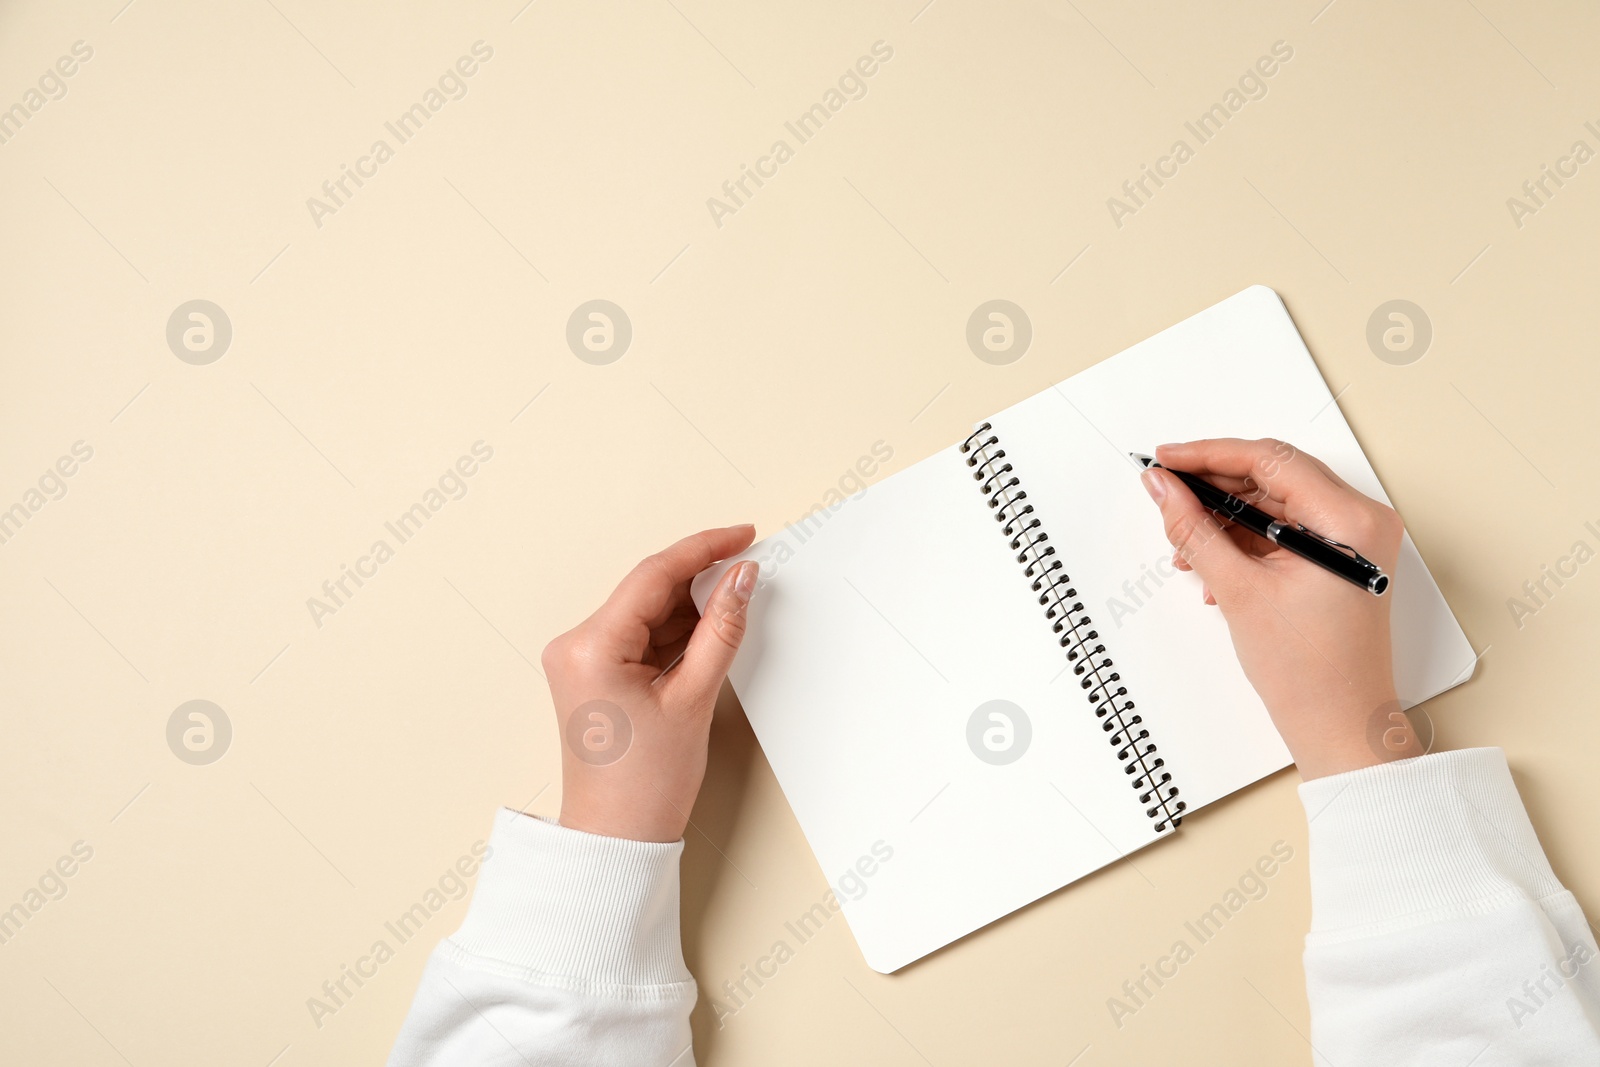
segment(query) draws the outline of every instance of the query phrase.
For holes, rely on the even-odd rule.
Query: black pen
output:
[[[1390,582],[1389,577],[1352,547],[1313,532],[1302,525],[1291,526],[1193,474],[1162,467],[1153,456],[1129,453],[1142,469],[1161,467],[1183,482],[1207,508],[1220,518],[1236,524],[1378,596],[1385,594]]]

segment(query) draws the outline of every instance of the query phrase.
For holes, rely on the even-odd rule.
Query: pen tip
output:
[[[1137,453],[1129,453],[1129,455],[1141,468],[1147,468],[1155,464],[1155,458],[1149,455]]]

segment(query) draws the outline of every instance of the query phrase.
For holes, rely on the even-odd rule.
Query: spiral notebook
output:
[[[1204,834],[1204,807],[1288,765],[1290,757],[1236,660],[1224,621],[1202,601],[1198,577],[1174,571],[1160,521],[1127,456],[1166,441],[1221,436],[1281,438],[1321,457],[1356,489],[1388,500],[1276,293],[1257,285],[980,423],[969,437],[865,490],[831,512],[821,508],[738,557],[763,564],[745,641],[729,678],[870,967],[887,974],[1174,832]],[[1411,706],[1471,677],[1475,655],[1408,536],[1392,584],[1397,682],[1404,705]],[[700,603],[731,560],[698,577],[693,588]]]

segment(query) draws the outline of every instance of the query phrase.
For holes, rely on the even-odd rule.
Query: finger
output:
[[[1258,486],[1247,478],[1242,478],[1212,473],[1208,473],[1205,477],[1208,482],[1242,499],[1249,499],[1254,495],[1262,495]]]
[[[670,689],[686,694],[691,701],[712,702],[732,663],[746,630],[749,603],[754,592],[759,569],[759,563],[746,560],[729,569],[709,598],[699,623],[691,635],[675,678],[669,680]]]
[[[1321,535],[1355,545],[1363,555],[1384,567],[1393,564],[1404,530],[1394,510],[1349,486],[1321,461],[1282,442],[1270,439],[1254,441],[1215,439],[1157,448],[1162,463],[1210,476],[1249,478],[1261,488],[1269,499],[1257,502],[1257,506],[1269,511],[1269,501],[1277,501],[1282,510],[1274,514],[1286,523],[1301,525]]]
[[[1267,555],[1277,550],[1276,545],[1250,530],[1232,523],[1222,522],[1223,530],[1245,554],[1257,557]],[[1192,571],[1191,567],[1178,551],[1174,550],[1171,557],[1171,563],[1178,570],[1186,572]]]
[[[621,582],[594,617],[604,630],[613,631],[636,625],[657,626],[666,618],[692,578],[712,564],[746,549],[754,539],[754,527],[748,524],[694,533],[640,562]]]
[[[659,640],[652,636],[647,647],[638,657],[638,661],[646,666],[662,670],[679,659],[686,648],[692,629],[686,629],[682,634],[670,640]]]
[[[1208,476],[1208,480],[1228,490],[1255,503],[1255,497],[1264,497],[1265,495],[1256,484],[1253,478],[1240,479],[1218,474]],[[1351,486],[1319,458],[1300,449],[1297,454],[1299,458],[1307,460],[1313,464],[1337,486],[1353,493],[1359,492]]]
[[[1251,479],[1209,473],[1204,476],[1206,481],[1279,520],[1284,518],[1284,506],[1281,502],[1271,499],[1265,491]]]
[[[664,622],[650,630],[649,636],[650,644],[658,650],[685,639],[698,622],[698,613],[692,610],[692,601],[676,609]]]
[[[1308,459],[1321,470],[1332,482],[1354,494],[1364,496],[1335,472],[1323,461],[1318,457],[1302,452],[1301,455]]]
[[[1221,592],[1225,600],[1231,590],[1247,582],[1247,569],[1252,562],[1225,532],[1215,518],[1170,471],[1152,468],[1145,471],[1141,477],[1147,490],[1161,511],[1167,538],[1182,558],[1204,581],[1211,590]]]
[[[1284,504],[1286,512],[1293,514],[1296,510],[1329,513],[1345,505],[1366,500],[1314,458],[1283,442],[1271,439],[1248,441],[1237,439],[1213,439],[1159,447],[1157,457],[1164,466],[1204,476],[1219,476],[1237,479],[1249,479],[1263,491],[1266,497]]]
[[[1236,525],[1224,526],[1224,531],[1243,553],[1253,557],[1261,557],[1280,550],[1273,542],[1243,527]]]

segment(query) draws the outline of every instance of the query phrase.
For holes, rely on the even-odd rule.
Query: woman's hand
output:
[[[755,587],[758,565],[747,561],[729,570],[710,597],[703,618],[689,596],[689,582],[703,569],[750,546],[755,528],[743,525],[694,534],[638,564],[593,616],[549,644],[541,655],[564,738],[561,825],[605,836],[669,843],[681,838],[704,775],[713,705],[744,633],[748,603]]]
[[[1393,683],[1389,597],[1377,597],[1240,527],[1220,523],[1173,474],[1153,467],[1143,474],[1145,486],[1161,510],[1177,567],[1198,573],[1205,583],[1205,600],[1221,609],[1245,673],[1269,710],[1304,779],[1310,779],[1424,753],[1400,710]],[[1282,520],[1299,524],[1357,549],[1392,577],[1404,528],[1394,511],[1354,490],[1318,460],[1280,441],[1220,439],[1161,446],[1156,457],[1164,467],[1196,474]]]

